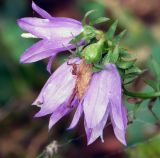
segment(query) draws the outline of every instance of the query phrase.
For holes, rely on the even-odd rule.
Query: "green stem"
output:
[[[148,99],[158,97],[160,97],[160,92],[156,92],[144,93],[139,93],[131,92],[127,90],[124,88],[123,87],[124,93],[125,95],[138,98],[144,99]]]

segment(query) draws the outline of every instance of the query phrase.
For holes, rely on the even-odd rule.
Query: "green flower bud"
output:
[[[104,43],[104,40],[103,39],[99,41],[96,43],[88,45],[86,48],[85,47],[82,53],[82,55],[86,60],[87,61],[91,63],[98,63],[100,60],[102,56],[103,47]]]

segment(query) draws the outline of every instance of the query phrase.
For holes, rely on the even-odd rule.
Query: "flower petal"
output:
[[[35,105],[39,105],[40,102],[41,104],[41,108],[39,112],[34,116],[36,117],[40,117],[51,113],[55,110],[61,105],[68,101],[74,90],[76,81],[76,77],[72,75],[71,70],[72,72],[72,66],[67,64],[67,62],[66,62],[56,70],[44,86],[40,94],[36,100],[33,104]],[[78,62],[78,58],[76,58],[71,62],[76,61]]]
[[[77,124],[82,114],[83,110],[82,102],[83,102],[82,100],[79,104],[75,113],[72,121],[69,127],[67,128],[70,129],[74,128]]]
[[[53,54],[52,58],[51,56],[47,65],[47,70],[51,75],[51,67],[54,60],[57,54],[58,53]]]
[[[106,81],[108,84],[107,92],[110,100],[109,101],[111,105],[111,110],[113,117],[114,120],[116,125],[118,128],[123,130],[124,129],[123,118],[121,106],[122,100],[122,93],[121,78],[117,69],[115,65],[113,64],[110,64],[106,65],[107,78]]]
[[[58,52],[67,50],[68,48],[70,49],[74,48],[74,46],[70,44],[67,43],[71,40],[69,39],[65,39],[63,40],[59,39],[55,40],[57,41],[42,40],[38,42],[31,47],[26,50],[21,57],[20,60],[21,63],[29,63],[37,61],[51,56],[55,56]]]
[[[109,112],[110,111],[108,107],[107,110],[105,112],[104,116],[100,122],[101,123],[97,124],[97,126],[93,128],[88,128],[86,121],[85,119],[84,126],[85,124],[85,129],[87,136],[87,143],[88,141],[87,145],[89,145],[93,143],[98,137],[101,137],[101,141],[104,142],[103,137],[103,130],[106,124],[108,118]]]
[[[32,1],[32,9],[36,12],[41,16],[44,18],[48,19],[52,19],[53,17],[48,13],[44,10],[38,6]]]
[[[127,126],[127,118],[126,109],[124,105],[122,103],[121,106],[121,110],[122,114],[123,126],[125,128],[121,129],[117,126],[117,122],[112,112],[111,113],[111,118],[114,132],[116,137],[122,144],[126,145],[126,139],[125,138]],[[114,106],[111,106],[111,110],[113,107]]]
[[[42,19],[38,18],[33,18],[29,17],[27,18],[22,18],[17,21],[18,25],[24,30],[31,33],[32,34],[40,38],[52,40],[56,40],[57,38],[57,37],[62,39],[64,38],[68,38],[73,39],[73,36],[76,36],[82,32],[83,28],[81,24],[78,24],[74,22],[65,20],[62,19],[62,20],[55,18],[55,20]]]
[[[81,22],[78,21],[74,19],[70,18],[58,17],[54,17],[52,16],[44,10],[38,6],[33,2],[32,3],[32,9],[36,12],[42,17],[46,19],[53,20],[62,20],[60,21],[64,20],[62,21],[67,21],[75,23],[81,25]]]
[[[92,77],[89,87],[84,98],[83,106],[85,117],[85,118],[87,125],[88,128],[93,128],[99,124],[99,123],[102,119],[104,115],[107,108],[108,102],[109,102],[107,94],[108,89],[107,88],[107,83],[106,81],[107,75],[105,71],[100,71],[102,72],[95,73]]]
[[[66,106],[68,105],[64,104],[62,105],[53,112],[50,118],[49,123],[49,127],[48,125],[49,129],[50,130],[55,124],[56,123],[62,118],[62,117],[66,115],[74,109],[72,108],[70,108]]]
[[[127,129],[127,125],[128,121],[127,116],[127,112],[126,108],[122,103],[122,112],[123,118],[124,128]]]

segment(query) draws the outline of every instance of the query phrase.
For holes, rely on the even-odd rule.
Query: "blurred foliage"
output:
[[[32,45],[33,41],[29,39],[23,39],[19,36],[22,32],[16,23],[16,20],[21,17],[28,16],[36,16],[31,9],[31,1],[23,0],[15,0],[12,2],[9,0],[1,0],[0,3],[0,86],[0,144],[0,157],[5,158],[21,158],[25,157],[29,158],[33,158],[41,152],[45,146],[55,138],[61,142],[66,142],[75,136],[75,139],[60,149],[58,157],[102,157],[113,157],[108,155],[118,150],[124,151],[122,148],[114,138],[109,126],[107,129],[106,133],[110,136],[111,140],[108,147],[107,144],[110,141],[106,138],[105,144],[98,144],[99,140],[94,144],[86,148],[84,138],[76,139],[79,135],[82,135],[83,131],[81,125],[76,129],[77,133],[66,132],[65,129],[67,122],[60,122],[49,134],[47,130],[47,121],[45,118],[37,119],[32,119],[37,109],[29,106],[38,94],[44,83],[48,79],[49,75],[45,69],[46,63],[42,61],[28,65],[23,65],[19,63],[19,58],[26,48]],[[77,16],[77,20],[84,15],[86,11],[93,9],[97,10],[96,14],[91,15],[92,20],[100,16],[105,16],[111,19],[118,19],[120,26],[116,34],[125,29],[127,30],[127,34],[121,43],[125,48],[129,48],[129,52],[138,57],[138,63],[136,64],[146,71],[137,78],[136,79],[133,84],[128,85],[128,88],[134,91],[141,91],[148,92],[153,91],[152,86],[149,86],[144,83],[143,79],[153,82],[153,81],[159,83],[160,73],[159,65],[160,63],[160,32],[159,28],[160,24],[160,14],[155,15],[155,13],[159,13],[159,4],[157,0],[150,1],[148,0],[144,1],[139,5],[131,0],[78,0],[74,1],[65,0],[67,1],[61,0],[57,2],[52,0],[46,0],[45,3],[45,8],[49,8],[50,13],[54,12],[58,16],[63,15],[73,17]],[[159,145],[160,145],[159,129],[160,107],[160,101],[158,99],[154,101],[153,111],[151,112],[148,108],[149,101],[147,100],[141,104],[135,111],[134,106],[136,104],[130,104],[126,102],[128,109],[130,122],[128,129],[128,142],[129,146],[136,145],[126,150],[126,152],[130,158],[158,158],[160,155]],[[61,56],[59,56],[54,64],[54,68],[62,62],[64,61],[65,53]],[[112,20],[107,24],[97,25],[98,28],[103,29],[107,29],[113,21]],[[150,141],[143,143],[144,142],[155,135],[157,135]],[[40,4],[44,4],[42,0],[35,1]],[[123,153],[120,153],[119,157],[123,157]],[[147,10],[146,5],[151,8]],[[141,141],[142,143],[136,144]]]
[[[160,135],[158,135],[153,138],[148,140],[148,141],[136,144],[137,145],[133,145],[135,146],[129,149],[128,150],[127,152],[130,158],[159,158],[160,154],[159,145],[160,147]]]

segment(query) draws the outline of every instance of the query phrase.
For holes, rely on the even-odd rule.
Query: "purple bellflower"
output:
[[[20,59],[21,63],[29,63],[33,62],[49,57],[51,57],[46,70],[50,71],[51,64],[55,57],[59,52],[74,48],[75,46],[69,43],[72,39],[83,31],[83,26],[82,26],[81,22],[78,21],[70,18],[57,17],[53,17],[45,11],[39,7],[33,2],[32,5],[33,10],[39,14],[40,16],[44,18],[43,20],[42,18],[30,17],[22,18],[17,21],[19,26],[24,30],[28,32],[34,37],[36,37],[42,39],[24,52]]]
[[[87,137],[88,145],[92,143],[99,137],[100,137],[103,143],[103,131],[107,122],[108,118],[110,118],[116,138],[122,143],[126,146],[126,139],[125,139],[127,124],[126,110],[122,100],[122,87],[121,78],[115,64],[109,63],[105,65],[105,68],[98,72],[92,72],[92,65],[86,63],[83,59],[75,58],[69,60],[63,64],[53,73],[44,86],[38,97],[34,102],[33,105],[36,105],[40,107],[40,111],[34,117],[41,117],[50,114],[49,129],[58,121],[64,116],[72,111],[76,109],[73,119],[68,129],[74,128],[77,124],[82,114],[84,114],[84,125]]]

